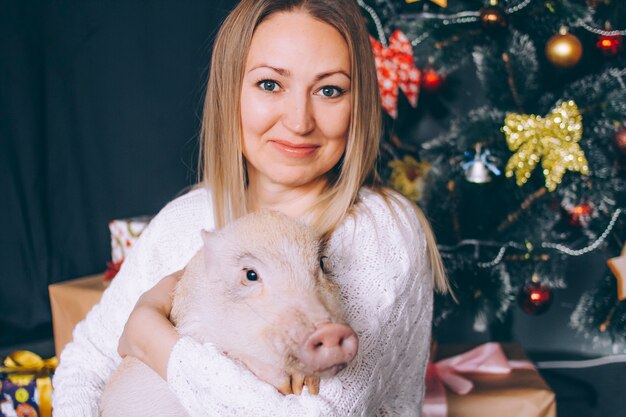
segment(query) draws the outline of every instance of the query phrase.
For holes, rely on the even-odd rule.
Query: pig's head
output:
[[[193,337],[216,344],[229,355],[246,363],[253,372],[265,374],[266,380],[296,373],[322,377],[334,375],[356,356],[358,342],[356,334],[343,322],[337,288],[324,274],[320,259],[321,253],[320,238],[312,229],[301,222],[273,211],[259,211],[245,216],[218,232],[203,232],[203,274],[186,274],[180,283],[176,294],[183,294],[184,305],[175,306],[178,315],[186,314],[181,323]]]

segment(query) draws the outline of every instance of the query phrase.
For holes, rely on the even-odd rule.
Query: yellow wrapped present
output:
[[[56,357],[45,360],[35,353],[27,351],[16,351],[5,358],[0,369],[0,417],[52,417],[51,400],[52,386],[51,378],[57,365]]]

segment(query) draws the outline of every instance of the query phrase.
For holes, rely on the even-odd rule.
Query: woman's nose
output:
[[[289,99],[285,102],[284,112],[282,120],[284,126],[294,133],[302,136],[307,134],[314,130],[315,126],[315,121],[312,109],[310,98],[307,93],[294,92],[293,91],[290,95]]]

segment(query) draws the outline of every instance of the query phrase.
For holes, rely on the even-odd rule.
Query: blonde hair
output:
[[[332,26],[343,36],[349,49],[351,64],[351,117],[345,153],[335,168],[328,173],[327,185],[312,210],[313,224],[323,236],[328,236],[350,212],[357,199],[360,188],[367,185],[378,191],[386,200],[400,198],[382,187],[375,168],[382,126],[382,119],[375,66],[367,30],[355,0],[242,0],[228,16],[219,30],[214,47],[202,119],[199,185],[204,186],[211,195],[216,226],[220,228],[247,213],[246,194],[247,179],[242,147],[242,134],[240,122],[240,95],[232,93],[241,91],[247,54],[256,27],[274,13],[300,10]],[[444,292],[449,287],[431,229],[419,208],[414,206],[427,238],[430,262],[435,278],[435,287]]]

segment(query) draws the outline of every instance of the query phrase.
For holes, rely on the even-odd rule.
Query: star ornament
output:
[[[617,280],[617,284],[618,300],[623,301],[626,297],[626,247],[625,245],[619,257],[612,258],[607,261],[609,267]]]
[[[443,8],[446,8],[447,6],[447,0],[429,0],[433,3]],[[406,3],[409,4],[414,3],[419,1],[421,0],[406,0]]]
[[[505,124],[502,129],[505,134],[509,149],[514,152],[506,166],[505,171],[507,178],[515,175],[517,185],[522,186],[527,182],[536,166],[540,161],[545,179],[545,186],[550,191],[554,191],[560,183],[566,171],[575,171],[587,176],[589,172],[588,163],[583,151],[578,144],[582,137],[582,117],[574,101],[570,100],[555,107],[545,118],[537,115],[510,113],[505,117]]]

